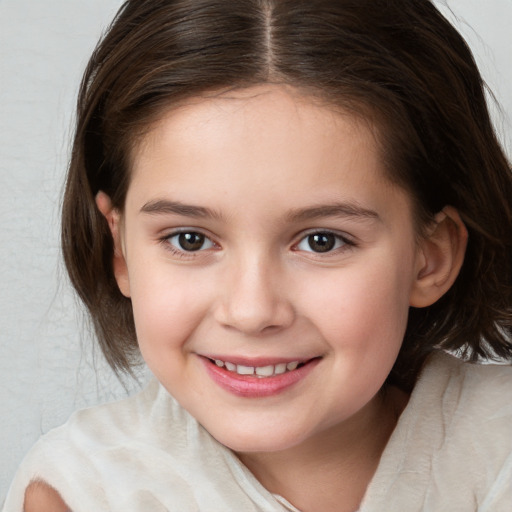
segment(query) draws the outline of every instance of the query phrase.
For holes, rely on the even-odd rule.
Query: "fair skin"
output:
[[[448,208],[438,215],[426,239],[417,240],[409,194],[387,180],[371,126],[349,115],[337,113],[288,87],[267,85],[191,101],[163,117],[132,152],[133,173],[123,214],[113,209],[106,194],[98,194],[97,205],[109,222],[115,241],[114,269],[121,292],[131,298],[141,353],[156,377],[216,439],[233,450],[267,489],[286,498],[303,512],[324,511],[356,511],[407,397],[395,388],[383,396],[379,392],[400,350],[410,305],[421,308],[434,302],[451,286],[462,263],[466,232],[455,210]]]
[[[24,512],[69,512],[69,509],[57,491],[43,482],[37,481],[30,484],[27,489],[25,495]]]

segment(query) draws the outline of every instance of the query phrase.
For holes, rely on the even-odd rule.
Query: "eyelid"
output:
[[[216,237],[210,231],[203,228],[192,226],[182,226],[178,227],[174,227],[163,230],[161,230],[161,234],[158,238],[164,239],[168,239],[174,236],[185,233],[196,233],[201,235],[211,240],[214,242]]]

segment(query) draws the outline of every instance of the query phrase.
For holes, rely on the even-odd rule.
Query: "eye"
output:
[[[167,242],[175,249],[186,252],[195,252],[205,250],[214,247],[214,243],[207,237],[201,233],[192,231],[188,232],[180,232],[166,237]]]
[[[331,232],[314,232],[304,237],[296,246],[297,249],[302,251],[320,253],[326,253],[340,248],[346,245],[351,245],[350,243],[339,235]]]

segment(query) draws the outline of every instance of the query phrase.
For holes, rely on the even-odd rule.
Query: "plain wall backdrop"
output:
[[[138,388],[132,381],[123,388],[93,348],[90,334],[64,273],[59,250],[59,216],[61,195],[74,119],[73,108],[81,74],[99,36],[121,4],[119,0],[0,0],[0,337],[0,505],[15,471],[25,454],[41,434],[64,422],[75,409],[124,396]],[[462,32],[472,47],[484,76],[503,108],[502,113],[492,107],[497,128],[510,156],[512,144],[512,34],[509,28],[512,22],[512,0],[449,0],[437,3]]]

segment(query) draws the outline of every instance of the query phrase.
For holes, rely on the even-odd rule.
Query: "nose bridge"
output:
[[[289,325],[293,319],[293,308],[286,294],[285,280],[282,265],[277,255],[273,255],[266,249],[244,251],[236,257],[227,265],[221,301],[218,318],[221,323],[225,325],[246,333],[259,334],[270,330],[274,331]]]

